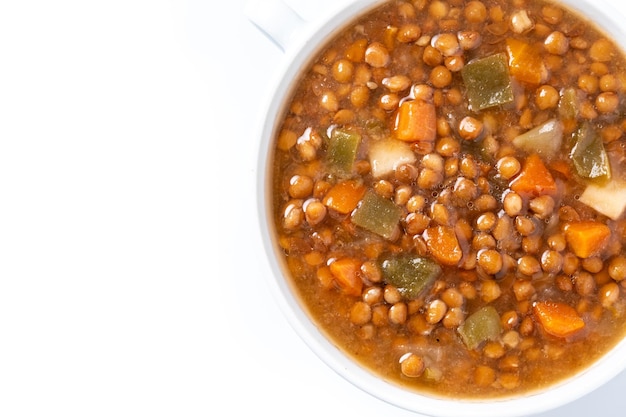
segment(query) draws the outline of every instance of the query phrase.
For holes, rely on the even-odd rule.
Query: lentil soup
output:
[[[607,35],[560,4],[544,1],[464,0],[389,1],[359,18],[336,35],[312,61],[296,86],[273,144],[272,202],[277,238],[293,286],[311,318],[340,349],[374,374],[403,387],[437,396],[474,399],[514,396],[551,386],[589,367],[623,338],[626,331],[626,177],[625,62],[621,50]]]

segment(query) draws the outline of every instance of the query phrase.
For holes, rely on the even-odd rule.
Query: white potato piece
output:
[[[371,145],[369,151],[369,159],[371,167],[372,175],[377,178],[383,177],[395,171],[401,165],[415,162],[417,158],[415,154],[407,143],[394,139],[386,139]]]
[[[615,179],[603,185],[589,184],[580,197],[581,202],[591,207],[600,213],[616,221],[623,213],[626,207],[626,181]]]

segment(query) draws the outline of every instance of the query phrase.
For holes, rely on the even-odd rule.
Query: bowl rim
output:
[[[308,24],[292,47],[285,51],[284,63],[271,84],[269,99],[262,109],[259,130],[261,139],[257,140],[256,183],[256,197],[259,230],[269,270],[263,272],[273,297],[291,327],[314,354],[331,369],[351,384],[380,400],[405,410],[437,417],[454,417],[461,415],[468,417],[518,417],[547,411],[565,405],[590,393],[615,377],[626,368],[626,338],[620,342],[588,368],[560,382],[533,393],[495,399],[470,400],[439,397],[406,389],[383,379],[360,365],[336,346],[331,341],[306,313],[306,308],[299,300],[292,286],[285,277],[286,271],[277,242],[271,210],[270,184],[272,175],[272,153],[271,146],[290,94],[297,83],[298,75],[325,44],[331,38],[355,17],[385,3],[389,0],[357,0],[344,6],[327,18]],[[554,2],[577,12],[605,32],[621,46],[626,48],[626,31],[617,21],[623,15],[603,0],[558,0]]]

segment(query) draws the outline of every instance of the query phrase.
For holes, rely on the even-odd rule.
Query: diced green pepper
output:
[[[463,67],[462,72],[462,77],[465,84],[471,110],[477,111],[492,107],[510,103],[514,100],[514,96],[508,69],[507,58],[504,53],[500,53],[472,61]]]
[[[338,128],[333,129],[329,139],[327,151],[327,160],[330,165],[342,173],[349,174],[352,170],[353,165],[356,158],[358,148],[361,141],[361,136],[356,132],[347,130],[345,129]]]
[[[610,180],[611,175],[611,170],[608,156],[605,150],[602,139],[592,126],[587,123],[583,123],[578,130],[574,132],[572,146],[570,154],[575,171],[581,178],[602,182]]]
[[[381,268],[384,280],[389,283],[395,286],[404,297],[408,299],[416,299],[424,290],[430,286],[441,273],[442,269],[436,262],[430,259],[412,255],[403,255],[383,259],[381,263]]]
[[[578,97],[578,94],[576,89],[572,87],[569,87],[564,89],[561,93],[558,108],[559,115],[564,119],[576,119],[579,113],[580,101]]]
[[[496,340],[500,335],[502,330],[500,318],[499,314],[493,306],[485,306],[478,310],[468,317],[462,325],[457,330],[468,349],[475,349],[483,342],[489,340]]]
[[[401,215],[401,209],[390,200],[380,196],[372,191],[368,191],[359,205],[355,210],[352,216],[352,222],[356,225],[379,235],[385,238],[390,239],[394,234],[399,223]]]

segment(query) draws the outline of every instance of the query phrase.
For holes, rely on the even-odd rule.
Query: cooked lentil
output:
[[[620,50],[605,34],[573,12],[556,3],[540,0],[428,0],[408,1],[392,0],[358,19],[329,42],[301,77],[276,136],[273,187],[276,230],[293,285],[314,321],[344,351],[382,378],[421,392],[458,398],[504,397],[542,389],[586,368],[623,338],[626,331],[626,169],[626,103],[625,62]],[[488,93],[471,91],[471,81],[480,78]],[[467,323],[482,323],[477,335]],[[608,208],[599,200],[611,200]]]

